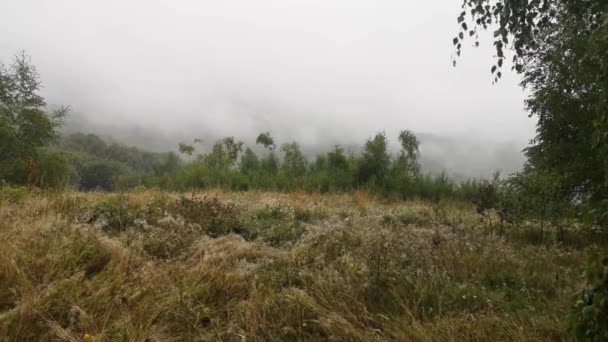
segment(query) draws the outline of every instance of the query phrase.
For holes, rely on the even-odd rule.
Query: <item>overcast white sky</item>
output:
[[[498,85],[492,85],[490,70],[493,54],[490,39],[482,39],[480,48],[475,49],[469,40],[456,68],[452,67],[452,38],[457,32],[456,16],[460,13],[460,0],[409,1],[405,0],[192,0],[114,0],[94,1],[72,0],[5,0],[0,2],[0,59],[6,63],[14,53],[22,49],[30,54],[42,77],[47,103],[71,105],[75,113],[105,124],[129,124],[133,122],[167,132],[196,136],[204,134],[245,136],[268,130],[306,144],[325,139],[359,141],[382,129],[391,135],[404,127],[423,133],[479,138],[497,143],[512,142],[523,146],[534,133],[534,123],[523,110],[523,91],[518,87],[519,77],[509,71]]]

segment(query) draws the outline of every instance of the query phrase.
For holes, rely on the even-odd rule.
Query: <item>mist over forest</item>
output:
[[[0,43],[0,60],[8,63],[15,52],[25,49],[40,73],[42,84],[41,93],[50,105],[69,105],[72,110],[65,122],[64,132],[94,133],[111,140],[155,151],[175,150],[177,142],[189,142],[198,137],[208,149],[218,139],[231,135],[251,146],[258,133],[269,131],[281,143],[297,141],[308,155],[312,155],[338,144],[356,151],[369,137],[385,131],[392,150],[397,148],[397,134],[405,128],[419,135],[422,170],[435,173],[444,171],[456,177],[488,177],[499,168],[505,175],[520,169],[524,161],[522,150],[532,137],[536,119],[526,116],[522,101],[525,97],[518,75],[506,73],[498,83],[492,84],[490,56],[494,53],[491,43],[467,50],[454,68],[455,50],[450,38],[454,33],[453,13],[458,12],[461,4],[451,1],[434,1],[421,5],[400,1],[390,1],[378,4],[368,1],[298,2],[288,5],[272,0],[228,3],[186,2],[172,8],[162,1],[107,1],[102,4],[85,4],[63,0],[49,4],[21,1],[5,5],[5,13],[28,13],[5,18],[0,26],[8,34]],[[479,31],[479,39],[490,39],[490,33]],[[44,30],[33,29],[52,19]],[[422,29],[429,21],[435,24]]]
[[[439,135],[421,132],[415,132],[420,140],[420,162],[423,171],[433,174],[444,172],[458,180],[469,178],[490,178],[495,171],[500,171],[503,176],[519,171],[526,159],[522,151],[528,143],[524,141],[515,141],[495,142],[483,137],[477,138],[473,135]],[[65,135],[80,132],[96,134],[110,143],[115,142],[157,152],[176,151],[178,143],[183,142],[191,143],[195,139],[201,139],[199,146],[201,152],[207,152],[215,141],[224,138],[207,125],[176,127],[169,129],[152,124],[135,124],[127,119],[111,123],[89,118],[85,115],[75,112],[68,117],[62,130]],[[239,126],[236,130],[239,135],[227,133],[259,152],[261,148],[255,144],[255,139],[260,132],[270,131],[278,142],[285,143],[295,141],[301,144],[302,150],[311,160],[318,154],[339,145],[343,146],[347,152],[359,153],[365,140],[377,133],[371,131],[366,135],[357,132],[358,136],[345,134],[337,127],[330,129],[303,129],[295,127],[281,127],[265,121],[246,127]],[[398,149],[397,134],[398,129],[385,129],[390,145],[391,152],[396,154]],[[244,120],[250,122],[256,119]],[[265,127],[263,123],[271,125]]]

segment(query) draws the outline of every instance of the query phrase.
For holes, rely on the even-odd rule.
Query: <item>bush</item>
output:
[[[41,175],[38,184],[40,187],[47,188],[61,188],[69,184],[71,178],[73,177],[74,173],[69,163],[66,155],[62,153],[51,153],[47,152],[42,154],[40,162]]]
[[[117,162],[106,160],[92,160],[90,161],[86,161],[79,167],[80,187],[84,190],[90,190],[99,189],[109,191],[115,190],[118,186],[120,177],[125,175],[128,173],[128,169],[122,164]]]
[[[579,299],[575,305],[571,314],[570,320],[571,332],[574,339],[582,341],[608,341],[608,256],[597,254],[591,257],[586,273],[587,287],[579,294]]]
[[[313,214],[309,209],[301,208],[300,209],[299,207],[294,209],[294,218],[296,221],[307,222],[311,222],[312,218],[313,218]]]
[[[2,186],[0,189],[0,203],[7,203],[16,204],[21,203],[27,194],[29,190],[25,187],[6,186]]]
[[[291,245],[297,242],[301,238],[305,231],[305,229],[301,223],[297,221],[292,224],[284,222],[274,222],[269,225],[258,227],[256,232],[258,237],[273,247],[281,247]]]
[[[96,204],[93,209],[93,215],[90,220],[102,224],[102,229],[109,233],[116,233],[125,230],[127,226],[133,224],[135,218],[128,205],[127,198],[121,195],[110,199],[102,201]]]
[[[288,215],[286,211],[285,211],[280,207],[267,207],[265,208],[256,210],[255,213],[255,218],[258,220],[279,220],[284,218]]]
[[[205,197],[201,200],[189,199],[183,196],[176,201],[171,208],[172,211],[180,215],[192,223],[199,224],[204,231],[213,237],[234,233],[249,237],[249,233],[242,225],[239,218],[240,210],[233,204],[224,204],[216,198],[211,198]]]

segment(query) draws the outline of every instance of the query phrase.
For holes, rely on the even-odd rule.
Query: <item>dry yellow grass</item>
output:
[[[378,203],[364,193],[337,195],[282,194],[261,192],[234,193],[215,190],[197,193],[195,203],[174,193],[142,189],[124,194],[61,192],[57,193],[32,192],[0,196],[0,341],[216,341],[336,340],[347,341],[437,341],[558,340],[565,337],[565,320],[588,247],[559,247],[553,244],[534,245],[523,235],[498,236],[487,229],[468,204],[453,202],[442,204],[441,211],[424,202]],[[212,220],[199,215],[200,210],[221,211]],[[216,197],[219,204],[205,201]]]
[[[359,209],[363,211],[365,211],[367,208],[369,204],[370,198],[369,200],[369,195],[366,191],[360,190],[356,190],[353,194],[354,205]]]

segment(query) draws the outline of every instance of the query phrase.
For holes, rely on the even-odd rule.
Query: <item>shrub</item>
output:
[[[282,247],[287,245],[291,245],[299,240],[305,232],[305,228],[298,222],[291,224],[284,222],[274,222],[269,225],[257,228],[257,236],[270,245],[274,247]]]
[[[312,212],[308,209],[300,208],[295,208],[294,211],[294,219],[297,221],[305,222],[309,222],[311,221],[313,216]]]
[[[487,183],[480,187],[479,191],[476,198],[475,197],[474,203],[476,206],[477,213],[485,217],[489,217],[490,211],[496,207],[497,203],[497,197],[496,188],[493,184]]]
[[[587,287],[579,294],[579,299],[575,305],[571,314],[570,319],[571,332],[574,339],[582,341],[604,341],[608,340],[608,256],[596,254],[591,258],[586,271]]]
[[[80,187],[84,190],[90,190],[99,189],[108,191],[115,190],[119,182],[119,178],[128,173],[126,166],[117,162],[105,160],[93,160],[82,163],[84,164],[79,168],[80,182]]]
[[[132,224],[135,218],[132,212],[130,212],[126,196],[120,195],[115,197],[102,201],[94,205],[93,211],[93,215],[90,219],[90,221],[95,221],[102,224],[102,229],[107,232],[114,233],[125,230],[127,226]]]
[[[285,211],[280,207],[267,207],[265,208],[256,210],[255,213],[255,218],[258,220],[279,220],[284,218],[288,215],[286,211]]]
[[[21,203],[27,194],[28,193],[28,189],[24,187],[2,186],[4,187],[0,187],[0,203],[9,203],[16,204]]]
[[[69,184],[70,179],[73,175],[73,171],[65,154],[61,153],[51,153],[47,152],[41,154],[41,159],[40,163],[41,173],[38,182],[38,186],[45,188],[61,188]]]
[[[180,215],[190,222],[199,224],[206,233],[213,237],[234,233],[241,234],[248,238],[248,233],[243,227],[238,216],[241,211],[233,204],[224,204],[216,198],[211,198],[205,197],[201,200],[189,199],[182,196],[172,206],[172,211]]]

